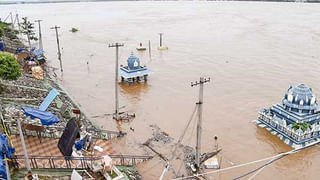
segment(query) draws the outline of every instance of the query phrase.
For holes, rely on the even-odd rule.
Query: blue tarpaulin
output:
[[[83,147],[86,141],[87,137],[86,135],[84,138],[83,138],[79,141],[75,143],[75,146],[77,150],[81,150]]]
[[[59,118],[50,112],[32,108],[30,107],[22,107],[22,109],[25,113],[26,116],[30,116],[32,118],[38,118],[40,119],[42,124],[45,125],[51,125],[59,122]]]
[[[34,50],[33,55],[38,56],[43,54],[45,52],[41,49],[39,49],[35,51]]]
[[[4,51],[4,45],[2,41],[0,41],[0,51]]]
[[[7,179],[6,167],[5,166],[4,160],[4,156],[2,152],[4,152],[1,150],[4,150],[5,153],[7,158],[11,159],[12,158],[11,154],[15,152],[15,149],[9,146],[8,141],[5,135],[1,133],[0,134],[0,151],[1,149],[0,154],[0,177],[4,179]]]
[[[28,50],[23,48],[17,48],[16,52],[17,54],[22,53],[28,53]]]

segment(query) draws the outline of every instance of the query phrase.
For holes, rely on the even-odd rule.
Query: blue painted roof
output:
[[[140,63],[140,59],[135,56],[131,55],[127,60],[127,62],[129,70],[134,70],[139,69],[141,68]]]
[[[318,108],[317,100],[316,99],[312,92],[312,89],[303,84],[301,84],[297,86],[290,86],[282,101],[284,105],[289,106],[287,107],[294,108],[300,110],[317,110]]]
[[[139,71],[131,72],[129,73],[121,69],[120,69],[119,73],[121,77],[127,78],[131,78],[145,75],[148,75],[151,71],[147,69]]]

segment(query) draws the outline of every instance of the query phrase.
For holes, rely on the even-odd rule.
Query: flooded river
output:
[[[114,109],[114,82],[115,48],[108,48],[109,43],[120,42],[126,45],[120,49],[120,64],[124,64],[131,51],[140,58],[142,63],[148,66],[152,71],[147,84],[130,85],[120,84],[120,104],[124,109],[136,113],[136,118],[130,123],[121,126],[129,134],[114,147],[134,155],[141,143],[151,136],[152,131],[149,126],[155,124],[176,139],[180,136],[193,110],[198,97],[198,87],[190,87],[191,81],[199,80],[200,76],[211,77],[211,82],[206,84],[204,90],[203,128],[202,151],[209,151],[213,149],[215,134],[219,137],[219,144],[223,149],[223,160],[231,161],[235,165],[270,156],[290,150],[288,146],[283,144],[277,137],[271,135],[264,129],[258,128],[251,122],[257,118],[258,109],[280,102],[289,86],[304,83],[312,88],[316,95],[320,95],[320,4],[240,2],[100,2],[94,3],[84,2],[78,3],[0,5],[0,15],[3,19],[9,12],[17,12],[22,16],[28,16],[31,20],[42,19],[43,43],[50,65],[59,69],[55,33],[50,27],[57,25],[61,27],[59,30],[64,72],[62,76],[57,69],[58,76],[62,83],[71,93],[89,116],[101,116],[92,119],[105,129],[116,130],[117,126],[110,116],[104,114],[112,113]],[[265,168],[256,178],[264,180],[275,179],[320,179],[320,150],[317,146],[302,152],[288,156]],[[145,179],[158,179],[164,166],[159,159],[155,158],[150,162],[138,167]],[[229,171],[208,177],[219,179],[232,179],[257,166],[250,166],[246,168]],[[135,49],[140,42],[147,46],[149,39],[151,43],[151,59],[148,52],[139,53]],[[159,31],[164,33],[164,44],[169,47],[169,51],[158,51]],[[72,27],[78,28],[80,32],[70,33]],[[194,134],[190,142],[196,142]],[[128,129],[134,128],[134,132]],[[231,166],[225,163],[225,167]],[[170,178],[170,172],[166,178]],[[191,128],[187,133],[191,133]]]

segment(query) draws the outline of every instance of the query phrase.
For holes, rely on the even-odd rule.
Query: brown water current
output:
[[[85,2],[81,3],[35,4],[5,5],[0,6],[0,15],[3,19],[9,12],[17,12],[22,16],[27,16],[30,20],[43,19],[42,26],[44,46],[50,65],[59,69],[55,33],[50,27],[56,25],[61,26],[59,30],[64,72],[62,76],[57,69],[59,79],[81,105],[89,117],[98,115],[102,117],[91,119],[105,129],[116,130],[117,126],[110,116],[102,115],[114,112],[114,82],[115,48],[108,48],[109,43],[120,42],[126,45],[120,49],[120,64],[124,64],[131,51],[140,58],[142,63],[148,66],[152,71],[147,84],[128,85],[120,84],[120,106],[126,105],[125,109],[136,113],[136,118],[130,123],[121,126],[129,134],[114,146],[124,154],[136,154],[140,152],[139,145],[151,136],[152,131],[149,125],[156,124],[163,130],[176,139],[181,135],[198,98],[198,87],[190,87],[190,82],[198,80],[200,76],[211,77],[211,82],[205,85],[204,94],[202,148],[204,152],[212,150],[214,143],[213,138],[216,134],[223,149],[223,159],[238,164],[274,155],[291,149],[276,137],[252,123],[257,117],[259,109],[280,102],[289,86],[304,83],[312,88],[316,95],[320,95],[320,4],[247,2],[98,2],[94,3]],[[301,152],[288,156],[265,168],[256,178],[260,180],[279,179],[294,179],[314,180],[320,178],[320,148],[316,146]],[[157,157],[153,160],[138,167],[144,179],[158,179],[165,164]],[[232,179],[258,166],[250,166],[245,168],[236,169],[208,177],[213,179]],[[151,59],[147,51],[142,53],[134,50],[141,41],[146,47],[150,39],[152,48]],[[164,44],[169,47],[169,51],[158,51],[159,31],[164,33]],[[80,32],[70,33],[72,27],[78,28]],[[169,179],[173,175],[169,172],[165,178]],[[190,142],[196,142],[194,134]],[[224,168],[231,165],[227,163],[223,163]],[[134,132],[128,129],[133,128]]]

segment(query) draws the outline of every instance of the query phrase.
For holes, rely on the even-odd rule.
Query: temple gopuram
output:
[[[303,147],[310,143],[320,141],[319,133],[320,129],[320,109],[317,100],[315,96],[312,92],[312,89],[303,84],[296,86],[290,86],[283,98],[281,104],[276,104],[267,109],[262,108],[259,112],[259,115],[257,123],[258,126],[265,128],[272,134],[278,136],[283,142],[296,149],[297,148]]]

